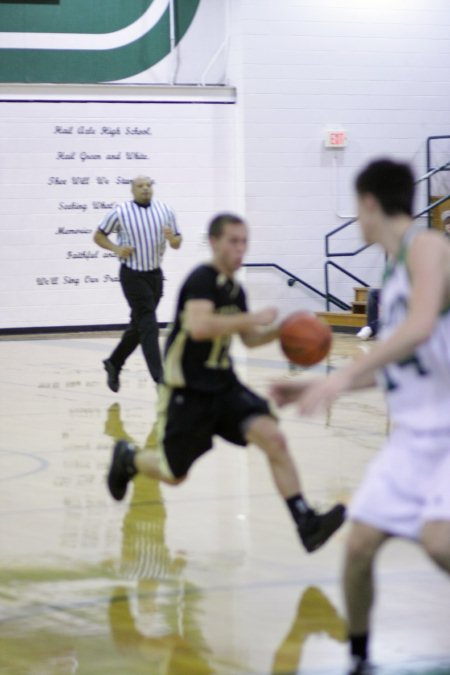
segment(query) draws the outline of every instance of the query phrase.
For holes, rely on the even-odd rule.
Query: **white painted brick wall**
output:
[[[231,208],[246,213],[252,227],[249,262],[276,262],[324,291],[324,233],[344,222],[340,215],[354,213],[353,179],[359,168],[371,158],[385,154],[412,161],[418,175],[425,172],[425,137],[450,132],[450,0],[230,0],[233,9],[228,81],[238,86],[238,105],[201,112],[156,114],[159,130],[152,140],[152,167],[158,179],[158,196],[176,207],[185,236],[182,255],[168,253],[168,289],[159,318],[167,321],[173,313],[170,304],[183,273],[208,254],[201,237],[212,211]],[[49,212],[50,242],[58,215],[52,211],[43,191],[28,196],[38,201],[26,223],[18,210],[18,197],[38,163],[26,160],[6,136],[3,151],[11,144],[10,164],[1,163],[0,178],[13,207],[3,198],[0,209],[7,213],[11,227],[1,221],[5,253],[15,249],[19,258],[26,226],[30,258],[35,262],[33,246],[48,243],[35,233],[43,209]],[[297,284],[290,288],[285,277],[273,269],[246,271],[251,303],[256,307],[274,301],[284,314],[300,306],[322,310],[324,302]],[[338,258],[334,261],[371,283],[378,284],[384,257],[373,249],[356,258]],[[330,152],[323,148],[323,135],[326,125],[343,125],[349,136],[349,147],[343,151]],[[334,270],[331,274],[333,292],[348,301],[352,299],[354,283]],[[341,251],[362,243],[354,226],[333,240],[333,250]],[[43,182],[55,147],[42,154]],[[30,113],[35,129],[43,114],[37,105]],[[12,300],[6,285],[0,303],[6,307]],[[222,55],[209,74],[217,77],[222,63]],[[229,0],[202,0],[217,8]],[[79,324],[88,321],[80,303]],[[22,281],[15,281],[17,291],[26,294]],[[4,265],[6,274],[13,258],[9,254]],[[424,189],[419,194],[418,206],[424,206]],[[35,319],[27,315],[20,319],[33,325]],[[120,298],[121,310],[126,317],[126,307]],[[2,321],[13,320],[3,312]],[[31,143],[26,152],[37,149]],[[37,302],[32,311],[39,313]]]
[[[240,88],[240,104],[242,108],[245,179],[245,209],[252,227],[252,239],[249,260],[255,262],[274,261],[323,289],[324,233],[346,221],[336,214],[354,213],[353,179],[359,168],[373,156],[388,155],[411,161],[419,175],[426,171],[425,140],[429,135],[450,133],[450,5],[448,0],[379,0],[374,3],[355,0],[233,0],[234,22],[233,69]],[[251,271],[247,275],[251,299],[256,306],[275,300],[284,314],[301,305],[322,310],[323,302],[298,286],[288,287],[285,279],[276,271]],[[379,252],[370,251],[357,258],[336,258],[336,262],[372,283],[378,283],[383,259]],[[348,132],[349,146],[343,151],[325,151],[321,144],[326,125],[342,125]],[[333,291],[345,299],[351,299],[353,283],[333,271]],[[360,242],[353,227],[333,242],[334,251]],[[423,189],[418,197],[418,206],[424,205]],[[334,195],[337,178],[338,196]]]

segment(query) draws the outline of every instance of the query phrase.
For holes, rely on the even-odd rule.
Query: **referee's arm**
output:
[[[110,241],[108,237],[101,229],[97,229],[95,233],[93,238],[95,243],[102,248],[110,251],[114,253],[121,259],[125,259],[129,257],[133,252],[135,248],[128,246],[121,246],[117,245]]]
[[[166,206],[167,215],[169,224],[164,227],[163,231],[165,239],[169,242],[170,247],[174,249],[179,249],[181,245],[182,241],[182,237],[179,231],[177,226],[176,217],[174,211]]]
[[[95,233],[93,239],[96,244],[102,248],[113,252],[121,259],[127,259],[133,252],[135,248],[128,246],[120,246],[109,240],[108,235],[115,230],[118,224],[117,216],[115,210],[114,210],[107,215],[98,228]]]
[[[181,245],[182,241],[182,236],[178,233],[174,233],[170,226],[163,229],[165,238],[169,243],[170,247],[174,249],[179,249]]]

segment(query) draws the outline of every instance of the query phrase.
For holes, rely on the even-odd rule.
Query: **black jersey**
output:
[[[179,295],[174,326],[168,338],[165,351],[164,374],[165,383],[172,387],[181,388],[185,387],[200,391],[218,391],[226,388],[236,381],[236,377],[229,352],[232,336],[223,336],[208,340],[195,341],[190,338],[184,324],[184,307],[188,300],[210,300],[214,305],[214,311],[218,314],[228,315],[247,311],[245,292],[236,280],[227,278],[212,266],[204,264],[198,267],[191,273],[181,288]]]

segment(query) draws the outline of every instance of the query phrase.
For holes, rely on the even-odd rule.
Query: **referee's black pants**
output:
[[[120,269],[120,281],[123,292],[131,309],[131,320],[118,345],[111,355],[109,360],[120,371],[128,357],[140,343],[150,374],[155,382],[161,382],[163,372],[160,351],[158,341],[159,330],[156,315],[156,310],[162,296],[163,286],[163,277],[161,268],[145,272],[132,270],[123,264]]]

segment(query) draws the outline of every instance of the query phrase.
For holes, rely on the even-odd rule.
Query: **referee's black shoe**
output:
[[[313,552],[322,546],[341,526],[345,520],[346,508],[341,504],[337,504],[327,512],[322,514],[318,514],[313,510],[308,511],[301,519],[298,525],[298,531],[303,544],[307,552]]]
[[[107,373],[107,384],[110,389],[115,393],[119,392],[120,384],[119,375],[120,371],[109,359],[103,360],[104,367]]]
[[[136,450],[134,445],[124,440],[119,440],[114,447],[111,463],[107,478],[107,484],[112,497],[119,502],[123,499],[126,493],[128,482],[136,475],[137,471],[134,462],[134,458]]]

